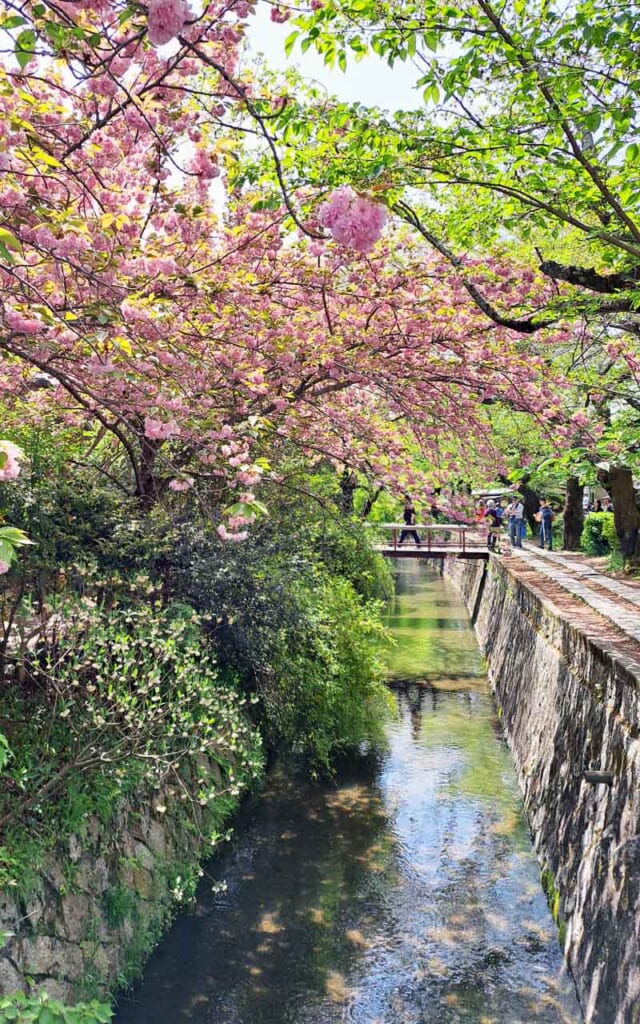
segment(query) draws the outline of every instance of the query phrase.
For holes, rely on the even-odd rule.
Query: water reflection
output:
[[[482,662],[464,610],[444,581],[403,566],[399,600],[390,620],[401,619],[401,641],[388,656],[400,713],[389,729],[389,751],[382,762],[366,757],[344,769],[335,784],[315,786],[274,775],[265,794],[243,809],[229,855],[211,866],[194,911],[181,916],[148,967],[143,985],[121,1006],[117,1024],[164,1024],[194,1021],[203,1024],[399,1024],[576,1024],[581,1019],[564,973],[554,928],[539,886],[539,875],[521,817],[518,794],[508,754],[499,739],[482,672]],[[436,635],[411,634],[409,620],[431,620],[436,601],[442,626]],[[211,881],[224,878],[229,886],[224,896],[211,895]]]

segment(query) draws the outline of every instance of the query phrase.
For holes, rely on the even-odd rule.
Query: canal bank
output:
[[[551,585],[524,561],[492,557],[488,565],[448,559],[443,570],[462,593],[487,661],[489,677],[514,761],[550,901],[559,921],[567,960],[573,973],[587,1024],[637,1024],[640,1020],[640,647],[579,600],[550,595]]]

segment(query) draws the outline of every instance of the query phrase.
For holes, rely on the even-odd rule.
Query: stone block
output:
[[[61,904],[62,923],[64,937],[69,941],[78,943],[87,936],[87,931],[91,924],[95,910],[95,905],[85,893],[71,893],[62,897]]]
[[[45,993],[52,999],[64,1002],[72,1002],[74,998],[74,985],[70,982],[54,978],[49,978],[45,980],[40,980],[31,987],[30,994],[36,994]]]
[[[146,844],[136,839],[133,843],[132,854],[136,862],[148,871],[152,871],[154,869],[156,862],[154,855]]]
[[[18,991],[26,991],[26,986],[23,974],[19,971],[17,967],[5,954],[5,950],[0,952],[0,995],[4,995]]]
[[[22,943],[22,961],[20,965],[25,974],[54,977],[72,982],[81,979],[83,971],[83,960],[80,948],[77,944],[71,943],[54,936],[39,935],[25,938]]]
[[[166,848],[167,846],[166,833],[164,826],[157,821],[150,820],[146,832],[146,843],[156,858],[164,858],[166,855]]]
[[[78,864],[75,882],[77,889],[85,892],[94,897],[100,897],[109,886],[110,882],[109,870],[103,856],[93,860],[86,852]]]

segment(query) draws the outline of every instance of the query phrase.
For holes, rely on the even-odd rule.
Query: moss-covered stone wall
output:
[[[192,895],[199,876],[199,864],[212,850],[212,840],[237,801],[236,792],[214,758],[203,754],[183,765],[172,781],[125,807],[106,825],[96,817],[88,818],[83,833],[63,839],[36,873],[36,881],[26,892],[18,887],[0,894],[0,994],[46,991],[50,996],[71,1003],[86,998],[108,995],[137,974],[177,906]],[[202,806],[196,795],[204,789],[215,790],[219,795]]]

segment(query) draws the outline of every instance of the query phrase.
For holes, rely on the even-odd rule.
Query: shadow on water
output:
[[[389,749],[383,758],[364,757],[343,767],[334,783],[316,785],[275,772],[263,793],[246,804],[236,822],[236,836],[226,854],[208,865],[194,908],[180,916],[148,965],[143,983],[120,1005],[116,1024],[330,1024],[341,1021],[370,1024],[578,1024],[581,1018],[565,974],[554,928],[542,894],[509,757],[499,735],[482,671],[482,662],[463,607],[444,581],[421,570],[403,573],[401,601],[389,617],[433,619],[429,611],[437,601],[445,628],[432,637],[405,638],[389,653],[389,671],[398,705],[398,716],[389,726]],[[413,671],[407,673],[405,643],[414,651]],[[212,894],[212,883],[226,882],[227,892]]]

